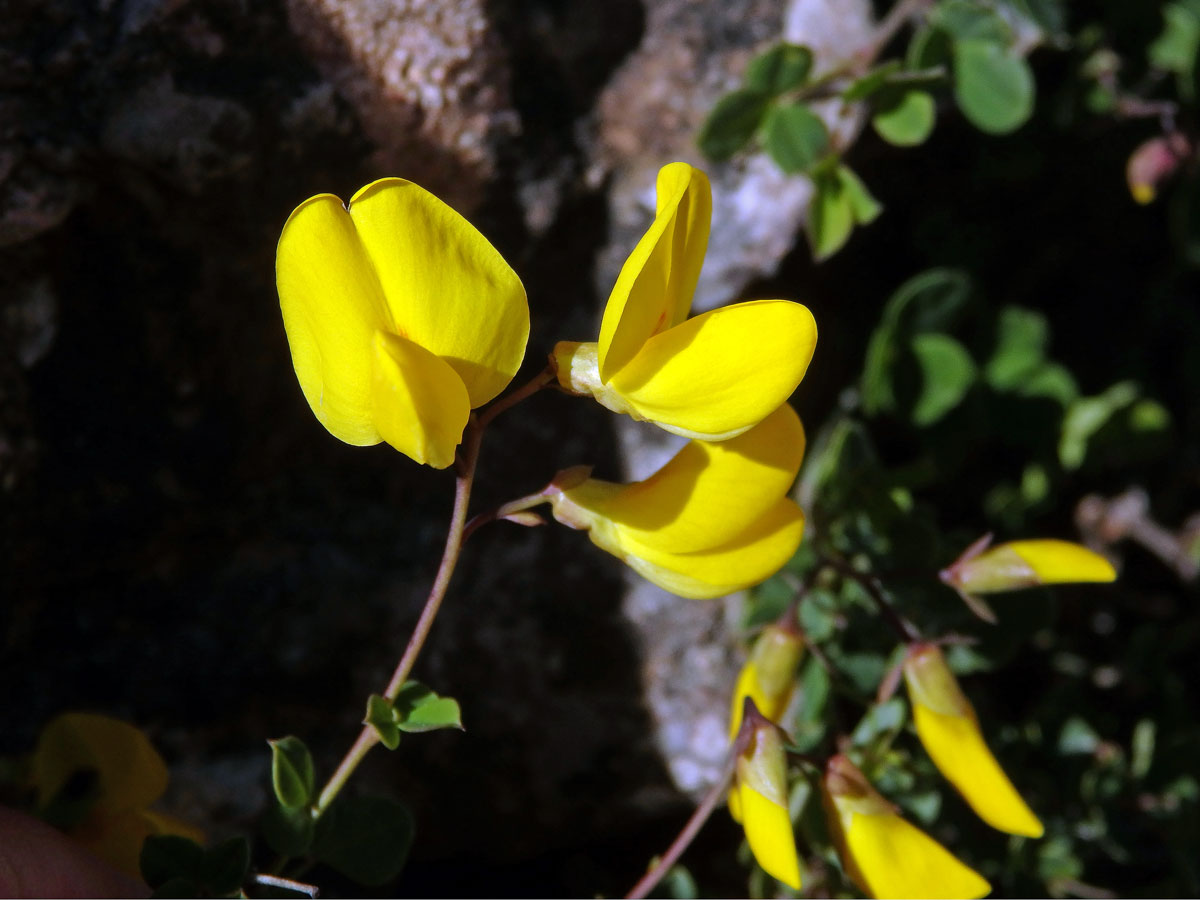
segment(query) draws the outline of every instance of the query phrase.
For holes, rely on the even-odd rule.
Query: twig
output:
[[[921,640],[921,636],[916,627],[906,620],[886,598],[874,576],[860,572],[841,560],[830,558],[823,562],[843,575],[852,579],[863,587],[876,604],[884,618],[904,643]]]
[[[281,877],[260,873],[253,875],[251,880],[255,883],[283,889],[306,895],[311,898],[319,897],[319,888],[315,885]]]
[[[666,875],[678,860],[724,797],[735,771],[738,757],[744,749],[754,725],[750,724],[754,716],[744,714],[741,728],[737,736],[731,743],[728,754],[717,780],[700,802],[681,831],[662,856],[658,858],[644,876],[626,893],[626,900],[638,900],[647,896]]]
[[[478,460],[482,436],[487,426],[500,414],[543,388],[554,379],[553,367],[549,366],[526,384],[497,401],[477,417],[473,416],[468,423],[456,462],[457,470],[454,506],[441,561],[434,581],[417,622],[384,693],[387,700],[394,700],[410,674],[427,639],[446,593],[466,537],[466,516]],[[323,788],[312,812],[314,820],[323,815],[362,760],[379,740],[378,732],[367,724]]]

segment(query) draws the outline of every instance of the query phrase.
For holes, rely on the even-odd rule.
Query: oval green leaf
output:
[[[272,782],[276,797],[283,806],[293,809],[309,805],[314,788],[314,771],[311,755],[302,741],[293,735],[278,740],[268,741],[272,751]]]
[[[793,174],[807,171],[826,155],[830,148],[829,134],[823,121],[805,105],[799,103],[772,107],[764,124],[762,137],[764,148],[781,170],[789,174]]]
[[[968,120],[979,129],[990,134],[1007,134],[1019,128],[1032,114],[1035,90],[1033,75],[1026,61],[993,41],[970,39],[956,42],[954,46],[955,81],[954,92],[959,106]]]
[[[780,43],[755,57],[748,66],[745,75],[745,83],[748,88],[765,93],[774,97],[803,86],[807,81],[812,69],[813,55],[809,48],[794,44]]]
[[[932,132],[936,119],[935,99],[928,93],[920,90],[909,90],[888,96],[872,118],[872,124],[878,134],[886,141],[896,146],[907,147],[916,146],[924,142]]]
[[[406,806],[385,798],[365,796],[361,797],[339,797],[319,821],[312,851],[314,857],[362,886],[372,887],[382,885],[396,877],[405,865],[415,832],[414,819]]]
[[[769,95],[759,90],[743,89],[727,94],[719,100],[703,125],[697,138],[698,147],[707,158],[715,163],[727,161],[750,142],[763,120],[771,99]]]
[[[912,422],[920,426],[928,426],[938,421],[958,405],[976,380],[977,370],[974,362],[967,350],[955,339],[946,334],[933,332],[913,337],[912,348],[922,374],[922,388],[911,413]]]

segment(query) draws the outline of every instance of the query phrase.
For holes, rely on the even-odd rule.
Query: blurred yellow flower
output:
[[[444,469],[452,463],[471,410],[494,398],[513,378],[523,357],[529,330],[528,308],[521,281],[491,244],[459,214],[419,186],[398,178],[385,178],[363,187],[346,206],[329,193],[313,197],[298,206],[286,222],[277,247],[276,276],[285,329],[300,386],[317,419],[337,438],[355,446],[385,442],[418,462]]]
[[[785,403],[756,427],[734,439],[720,443],[692,441],[655,474],[644,481],[623,485],[589,478],[570,486],[557,488],[547,495],[557,521],[576,529],[587,530],[593,543],[620,559],[648,580],[680,596],[699,599],[718,597],[763,581],[790,559],[799,544],[803,529],[803,515],[796,503],[786,496],[799,468],[805,446],[803,429],[796,413]]]
[[[598,342],[559,342],[553,353],[560,384],[571,392],[593,396],[608,409],[652,422],[669,431],[699,440],[722,440],[744,432],[785,402],[804,376],[816,343],[816,326],[810,311],[800,304],[781,300],[748,301],[687,319],[708,241],[712,204],[708,178],[698,170],[680,161],[661,168],[657,178],[657,217],[624,264],[605,309]]]
[[[986,880],[947,851],[944,847],[901,817],[895,807],[881,796],[846,756],[838,754],[829,760],[822,783],[822,795],[831,836],[838,849],[846,873],[868,896],[876,898],[980,898],[992,889]]]
[[[903,667],[918,736],[937,768],[950,781],[980,818],[1000,831],[1040,838],[1045,829],[1017,792],[986,745],[974,709],[960,689],[939,648],[934,644],[918,643],[910,646]]]
[[[977,595],[1059,583],[1109,582],[1115,580],[1117,574],[1110,562],[1102,556],[1078,544],[1054,539],[1019,540],[989,547],[990,535],[970,546],[960,558],[939,573],[941,580],[958,591],[964,600],[982,619],[995,622],[995,617],[990,607]]]
[[[97,856],[139,879],[139,857],[143,842],[150,835],[173,834],[203,841],[203,832],[175,819],[147,809],[166,791],[168,776],[166,765],[146,737],[135,727],[103,715],[70,712],[56,717],[42,730],[32,757],[30,776],[40,810],[44,812],[68,802],[80,807],[66,830],[69,835]],[[79,779],[83,778],[82,797],[67,796],[80,789]]]
[[[768,874],[796,890],[801,887],[801,870],[788,808],[788,792],[785,749],[779,728],[757,715],[750,739],[737,759],[732,794],[736,796],[747,841],[757,862]]]

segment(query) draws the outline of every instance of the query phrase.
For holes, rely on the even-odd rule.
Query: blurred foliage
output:
[[[1200,3],[1091,3],[946,1],[927,5],[911,34],[886,41],[862,71],[824,74],[818,60],[804,86],[767,102],[758,125],[732,153],[763,149],[784,169],[817,180],[838,154],[829,141],[824,157],[801,169],[785,167],[766,130],[771,104],[866,101],[874,134],[894,147],[917,147],[952,108],[986,136],[1018,131],[1020,145],[955,162],[984,183],[1046,175],[1047,145],[1063,136],[1127,148],[1129,171],[1114,167],[1086,201],[1047,184],[1063,212],[1051,225],[1002,214],[955,238],[964,210],[949,196],[936,209],[905,212],[936,265],[895,287],[870,326],[852,387],[841,390],[832,415],[814,429],[797,493],[809,514],[805,544],[788,568],[754,592],[743,621],[748,636],[803,597],[796,614],[812,649],[800,671],[797,699],[784,722],[797,751],[819,758],[847,748],[878,788],[913,820],[992,881],[995,896],[1192,896],[1200,892],[1200,791],[1194,765],[1200,734],[1188,687],[1199,674],[1192,651],[1200,625],[1178,576],[1149,555],[1131,550],[1118,586],[1038,589],[997,597],[998,626],[979,623],[935,574],[980,535],[1075,538],[1071,515],[1086,491],[1114,493],[1130,485],[1186,487],[1152,498],[1152,507],[1185,517],[1197,508],[1197,426],[1189,399],[1200,389],[1200,370],[1185,349],[1200,337],[1193,292],[1200,253],[1200,184],[1197,180],[1195,70],[1200,48]],[[897,663],[900,644],[860,581],[828,566],[830,561],[876,578],[884,597],[927,638],[947,637],[946,656],[973,702],[993,751],[1047,827],[1042,840],[1008,837],[981,824],[923,754],[903,696],[879,698],[876,690]],[[1114,230],[1140,228],[1136,202],[1160,204],[1171,242],[1154,265],[1128,273],[1122,335],[1082,295],[1055,306],[1087,257],[1070,256],[1050,232],[1103,209]],[[802,895],[857,896],[831,848],[817,804],[802,801],[791,810],[808,870]],[[821,262],[842,246],[818,224],[809,228],[812,257]],[[790,896],[759,871],[747,883],[751,896]],[[797,762],[795,797],[815,790],[814,769]],[[993,185],[969,200],[989,212],[1000,198]],[[1068,330],[1068,309],[1094,317]],[[1029,277],[995,278],[997,271],[1025,267]],[[1171,336],[1158,350],[1146,336]],[[1152,163],[1135,170],[1139,149]]]

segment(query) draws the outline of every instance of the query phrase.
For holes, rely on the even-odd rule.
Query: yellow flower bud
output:
[[[984,620],[995,621],[995,616],[978,595],[1060,583],[1111,582],[1117,577],[1113,566],[1102,556],[1078,544],[1052,539],[1040,539],[1013,541],[988,548],[990,535],[974,544],[955,562],[939,573],[941,580],[957,590],[970,607]]]
[[[644,481],[624,485],[593,479],[559,478],[546,496],[559,523],[587,531],[593,543],[620,559],[650,581],[680,596],[700,599],[717,597],[757,584],[773,574],[794,554],[803,532],[803,513],[787,495],[804,453],[804,431],[796,414],[786,403],[756,427],[734,439],[719,443],[692,441],[654,475]]]
[[[741,303],[687,319],[708,241],[711,216],[711,189],[705,174],[681,161],[664,166],[658,174],[656,219],[625,262],[607,303],[598,342],[560,342],[553,351],[560,385],[572,392],[592,396],[608,408],[687,437],[717,441],[743,433],[785,402],[804,376],[816,343],[816,326],[809,309],[790,301],[770,300]]]
[[[934,644],[914,644],[909,649],[903,667],[918,736],[936,767],[950,781],[980,818],[999,830],[1032,837],[1041,837],[1045,829],[1017,792],[986,745],[973,707],[962,692],[940,649]]]
[[[508,384],[521,364],[529,331],[528,307],[521,281],[489,242],[454,210],[420,187],[398,178],[385,178],[360,189],[347,205],[328,193],[312,197],[292,211],[277,246],[276,274],[282,314],[295,370],[304,395],[317,418],[334,436],[352,445],[370,445],[385,441],[418,462],[442,469],[452,464],[471,410],[491,400]]]
[[[740,671],[732,698],[729,734],[731,739],[736,736],[741,724],[745,698],[750,697],[764,717],[777,724],[786,709],[794,691],[797,673],[803,656],[804,642],[795,629],[772,623],[765,627],[755,643],[746,662]]]
[[[991,887],[983,877],[955,857],[940,844],[901,817],[895,807],[881,796],[846,756],[838,754],[829,760],[822,783],[822,796],[830,832],[847,874],[869,897],[880,898],[980,898],[990,892]]]
[[[760,717],[747,746],[737,759],[733,792],[736,796],[747,841],[757,862],[768,874],[797,890],[801,887],[800,865],[788,808],[788,792],[785,749],[779,729]]]

